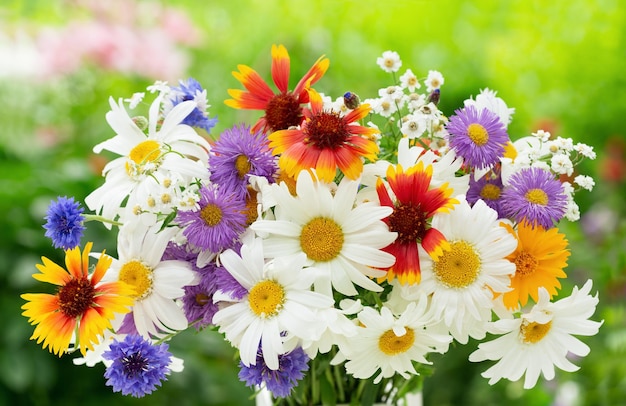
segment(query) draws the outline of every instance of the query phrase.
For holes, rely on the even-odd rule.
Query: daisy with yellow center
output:
[[[230,249],[220,254],[220,261],[226,269],[248,292],[242,299],[224,300],[225,305],[213,316],[213,322],[232,344],[239,349],[241,361],[247,366],[256,365],[257,353],[260,347],[267,367],[272,370],[279,369],[279,355],[286,353],[290,349],[284,342],[291,338],[306,340],[317,340],[326,328],[326,323],[318,316],[318,312],[332,307],[333,299],[310,290],[314,279],[314,273],[302,269],[306,260],[304,253],[290,258],[278,258],[265,262],[261,239],[252,239],[241,246],[241,257]]]
[[[431,187],[432,173],[432,165],[425,166],[421,160],[405,172],[401,165],[389,166],[386,175],[387,187],[382,179],[378,179],[376,188],[380,204],[393,209],[392,213],[384,220],[388,225],[391,231],[398,233],[397,239],[383,250],[397,258],[395,264],[388,268],[386,276],[380,279],[391,281],[396,277],[401,284],[410,284],[419,283],[421,271],[420,262],[420,249],[435,258],[441,255],[448,245],[442,233],[430,224],[434,213],[449,211],[458,201],[450,197],[452,190],[445,183],[438,187]],[[394,196],[392,199],[389,188]]]
[[[504,318],[488,324],[488,331],[493,334],[499,334],[499,337],[491,341],[480,343],[477,350],[470,354],[469,360],[473,362],[492,360],[498,362],[481,374],[493,384],[504,378],[517,382],[525,374],[524,388],[529,389],[535,386],[541,374],[548,380],[555,378],[555,366],[567,372],[572,372],[580,369],[566,358],[570,355],[580,357],[586,356],[591,349],[573,335],[591,336],[597,333],[602,323],[589,320],[594,312],[598,302],[598,296],[590,296],[592,283],[589,279],[582,288],[574,287],[572,294],[553,303],[550,302],[550,295],[546,289],[539,288],[537,304],[528,312],[517,318]]]
[[[561,287],[558,279],[567,277],[564,271],[570,253],[567,249],[567,241],[564,234],[560,233],[558,228],[552,228],[547,230],[540,226],[532,226],[525,222],[518,225],[517,230],[508,225],[504,225],[518,240],[517,249],[506,258],[515,264],[516,272],[511,278],[511,291],[504,293],[504,305],[511,310],[527,304],[529,296],[537,303],[539,288],[545,288],[551,297],[557,294],[557,289]]]
[[[468,342],[468,336],[481,340],[485,335],[484,322],[491,319],[491,310],[494,306],[494,294],[503,293],[509,290],[510,276],[515,272],[515,265],[505,258],[515,249],[516,239],[499,223],[497,213],[479,199],[472,207],[464,198],[450,213],[436,215],[432,223],[444,236],[449,244],[449,249],[443,251],[443,254],[434,260],[424,256],[421,284],[415,287],[402,288],[402,294],[408,299],[417,292],[421,294],[432,295],[432,304],[435,308],[436,312],[455,339],[464,344]]]
[[[292,195],[285,183],[271,185],[273,198],[276,203],[273,220],[269,218],[258,220],[249,227],[259,234],[268,236],[264,240],[264,252],[270,258],[306,254],[307,265],[315,267],[315,290],[332,297],[332,288],[346,295],[357,295],[354,284],[373,291],[382,291],[382,287],[370,278],[385,276],[382,270],[394,264],[395,259],[392,255],[381,250],[395,239],[396,233],[390,232],[382,219],[390,214],[391,208],[382,207],[372,202],[356,204],[356,197],[359,183],[345,178],[337,185],[325,183],[314,179],[309,171],[302,171],[297,178],[296,187],[296,196]]]
[[[252,128],[253,133],[258,131],[271,132],[286,129],[293,126],[299,126],[303,120],[302,104],[306,103],[310,100],[306,89],[322,78],[329,66],[329,60],[323,56],[318,59],[304,76],[300,80],[292,92],[288,90],[290,71],[290,57],[284,45],[273,45],[271,50],[272,60],[271,72],[273,81],[279,92],[275,93],[255,70],[245,65],[238,65],[238,71],[232,74],[247,90],[228,89],[228,93],[232,98],[225,101],[226,105],[239,109],[261,110],[265,113]]]
[[[277,131],[268,136],[274,155],[280,155],[278,166],[290,176],[295,176],[303,169],[315,169],[319,178],[327,182],[332,182],[335,178],[338,169],[348,178],[354,180],[360,176],[363,170],[363,158],[376,161],[379,147],[372,136],[380,131],[374,128],[361,126],[355,123],[369,114],[371,108],[365,103],[343,116],[338,112],[324,110],[322,98],[314,89],[308,89],[310,99],[311,109],[304,109],[305,120],[300,128],[288,129]]]
[[[57,285],[58,289],[56,294],[24,294],[20,296],[28,302],[22,306],[24,316],[28,317],[30,323],[37,327],[30,339],[37,339],[38,344],[43,341],[43,347],[60,356],[68,350],[73,333],[76,333],[76,338],[81,352],[84,356],[87,349],[93,350],[106,329],[112,328],[111,321],[117,314],[127,313],[133,301],[131,296],[134,292],[132,287],[122,282],[101,282],[113,259],[102,253],[91,275],[89,273],[89,254],[93,244],[89,241],[81,254],[79,246],[66,251],[66,269],[42,256],[43,264],[38,264],[37,268],[41,273],[32,275],[35,279]]]
[[[195,285],[199,282],[189,263],[181,260],[162,260],[163,254],[169,242],[178,231],[175,227],[167,227],[160,231],[161,223],[147,225],[145,220],[140,218],[134,221],[130,221],[120,228],[118,236],[118,259],[114,259],[107,279],[123,281],[134,288],[132,315],[132,323],[138,333],[146,338],[156,337],[187,328],[188,323],[182,308],[175,302],[185,294],[184,286]]]
[[[348,360],[345,365],[347,372],[359,379],[367,379],[378,373],[374,380],[375,384],[398,373],[405,379],[417,374],[413,363],[432,364],[425,357],[430,352],[444,353],[453,338],[446,334],[438,334],[431,329],[435,320],[432,309],[428,305],[428,299],[423,295],[418,301],[410,303],[402,313],[395,316],[389,308],[383,307],[379,312],[371,307],[365,307],[358,315],[359,324],[358,333],[349,340],[349,346],[341,346],[341,351]]]

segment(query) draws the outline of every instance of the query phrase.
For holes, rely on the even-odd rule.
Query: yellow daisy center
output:
[[[277,314],[280,310],[285,301],[285,295],[284,288],[276,282],[272,280],[265,280],[256,284],[249,292],[249,305],[251,309],[257,316],[264,317],[271,317]]]
[[[542,324],[535,322],[528,322],[527,320],[523,320],[520,329],[520,337],[521,341],[527,344],[534,344],[540,341],[547,335],[551,328],[552,321]]]
[[[519,276],[523,277],[531,275],[535,272],[539,264],[539,262],[535,256],[525,251],[521,251],[521,252],[517,254],[513,262],[515,263],[516,269],[515,276]]]
[[[480,194],[481,198],[487,199],[490,200],[497,200],[499,199],[501,194],[501,190],[498,186],[491,184],[487,184],[481,189]]]
[[[143,164],[148,162],[152,162],[158,159],[160,155],[160,145],[158,141],[152,140],[147,140],[142,142],[137,145],[130,151],[129,158],[137,164]]]
[[[200,210],[200,216],[205,223],[209,226],[213,227],[220,223],[223,215],[221,208],[214,204],[210,203]]]
[[[452,288],[462,288],[466,287],[474,282],[478,276],[481,264],[480,258],[474,249],[472,245],[464,241],[456,241],[450,243],[450,250],[443,250],[443,254],[433,265],[433,271],[440,282]]]
[[[467,133],[469,137],[476,145],[481,146],[485,145],[488,141],[489,137],[487,130],[481,125],[477,123],[471,123],[467,129]]]
[[[137,260],[132,260],[123,265],[119,273],[119,280],[126,283],[134,288],[134,298],[139,299],[144,298],[150,294],[152,287],[152,269],[141,262]]]
[[[60,310],[69,318],[75,318],[81,315],[92,305],[95,294],[95,289],[87,278],[83,278],[81,279],[72,279],[59,288],[58,294],[59,306]]]
[[[245,175],[249,173],[251,169],[251,164],[247,156],[243,155],[238,155],[235,160],[234,166],[237,171],[238,174],[240,179],[243,179]]]
[[[546,193],[542,189],[534,188],[536,189],[531,189],[526,192],[525,197],[527,201],[531,203],[540,205],[545,206],[548,204],[548,197]]]
[[[391,356],[403,353],[411,348],[415,341],[415,335],[413,329],[406,327],[406,333],[402,336],[397,336],[392,329],[388,330],[382,335],[380,336],[378,344],[381,351],[385,354]]]
[[[318,262],[324,262],[332,260],[339,255],[342,249],[344,241],[344,236],[343,231],[339,225],[332,219],[324,217],[316,217],[303,226],[300,237],[300,243],[302,251],[311,259]]]

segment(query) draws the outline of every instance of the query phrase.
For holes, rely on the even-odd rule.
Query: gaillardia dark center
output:
[[[300,125],[302,121],[302,109],[298,99],[293,93],[281,93],[276,95],[269,101],[265,110],[265,118],[268,126],[272,132],[287,129],[291,127]]]
[[[59,306],[62,312],[69,318],[75,318],[83,314],[93,303],[93,299],[95,295],[95,289],[87,278],[83,278],[81,279],[72,279],[59,289],[58,295],[59,299]]]
[[[305,134],[307,142],[317,148],[322,149],[335,149],[343,146],[350,135],[348,131],[348,124],[335,112],[323,112],[313,117],[312,117],[303,130]]]
[[[388,222],[390,230],[398,233],[397,241],[404,244],[421,240],[425,234],[427,225],[425,213],[418,207],[410,203],[408,204],[402,204],[394,208],[393,212],[388,218]]]

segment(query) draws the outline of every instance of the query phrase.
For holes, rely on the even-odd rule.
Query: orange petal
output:
[[[271,73],[275,86],[283,93],[287,93],[290,73],[290,59],[286,48],[282,45],[277,46],[273,44],[271,53],[272,55],[272,62]]]

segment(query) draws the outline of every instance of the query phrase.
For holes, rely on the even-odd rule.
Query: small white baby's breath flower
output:
[[[131,97],[131,98],[124,99],[125,102],[129,103],[129,108],[131,109],[135,109],[139,103],[144,99],[145,93],[143,92],[135,92]]]
[[[401,87],[407,89],[411,92],[413,92],[421,87],[418,79],[411,69],[407,69],[405,73],[398,78],[400,79]]]
[[[377,64],[386,72],[397,72],[401,66],[402,62],[398,53],[394,51],[384,51],[382,57],[377,58]]]
[[[578,144],[574,145],[574,150],[585,157],[593,160],[594,159],[596,158],[596,154],[592,147],[583,143],[576,143]]]
[[[532,133],[532,136],[539,138],[542,142],[546,142],[550,139],[551,135],[551,133],[540,129],[541,130],[535,131],[537,132]]]
[[[434,70],[429,70],[429,71],[426,81],[425,79],[425,84],[427,88],[427,91],[430,92],[441,87],[444,83],[444,78],[442,74],[438,71]]]
[[[586,190],[591,191],[595,185],[595,183],[592,177],[583,175],[579,175],[574,178],[574,182],[581,187]]]
[[[569,176],[571,176],[573,172],[573,165],[568,155],[560,153],[554,155],[551,159],[551,167],[552,171],[558,174],[566,174]]]

